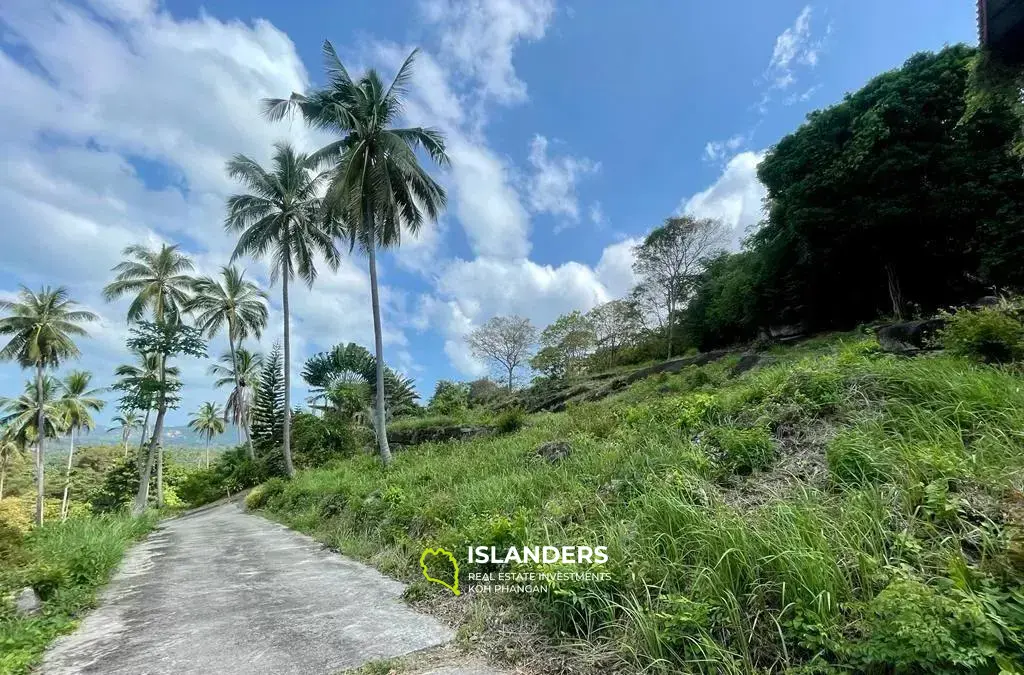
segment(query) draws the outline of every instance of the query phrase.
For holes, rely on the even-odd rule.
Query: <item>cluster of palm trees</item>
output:
[[[399,246],[403,229],[415,234],[426,219],[435,220],[446,205],[445,191],[422,167],[416,152],[423,152],[441,167],[448,164],[443,135],[429,128],[394,126],[400,116],[416,52],[410,53],[389,85],[372,69],[356,79],[351,77],[329,41],[322,46],[328,85],[303,94],[263,101],[267,118],[276,121],[298,113],[311,127],[334,134],[338,139],[308,155],[286,144],[277,143],[269,169],[242,154],[227,162],[227,172],[248,190],[228,199],[225,228],[240,235],[230,261],[245,256],[268,259],[271,285],[281,280],[284,364],[284,410],[290,411],[290,337],[289,284],[297,277],[312,287],[321,261],[333,270],[340,264],[339,239],[368,255],[375,342],[374,425],[382,462],[389,463],[391,456],[386,434],[385,363],[383,354],[376,249]],[[193,262],[174,245],[163,244],[158,250],[133,245],[124,250],[126,260],[115,267],[116,278],[103,290],[107,301],[132,296],[127,315],[129,324],[149,320],[159,326],[181,325],[191,317],[192,326],[209,339],[225,328],[230,348],[214,371],[221,384],[235,384],[222,415],[217,405],[209,402],[193,415],[191,426],[209,439],[222,432],[224,415],[239,425],[250,455],[253,451],[249,422],[252,394],[250,383],[257,359],[241,346],[244,339],[260,336],[267,322],[266,294],[234,266],[225,266],[218,277],[192,278]],[[63,287],[34,293],[23,287],[19,301],[0,303],[10,316],[0,319],[0,335],[12,336],[0,357],[35,369],[36,401],[44,401],[45,371],[79,355],[73,338],[87,335],[82,324],[95,320],[95,314],[79,309]],[[158,502],[162,491],[160,434],[169,403],[163,394],[144,407],[123,408],[118,421],[127,456],[131,430],[143,427],[140,455],[140,484],[134,511],[141,512],[147,504],[149,477],[154,462],[157,468]],[[123,384],[158,382],[161,392],[177,373],[164,354],[138,354],[139,363],[117,368]],[[42,523],[43,433],[34,436],[38,523]],[[24,430],[57,428],[58,415],[43,404],[30,410],[36,421]],[[290,414],[285,414],[282,452],[287,473],[294,474],[290,448]],[[157,417],[150,432],[147,420],[154,409]],[[148,452],[142,451],[149,433]]]
[[[65,519],[69,511],[71,479],[75,449],[76,432],[92,430],[96,425],[91,413],[100,411],[106,403],[99,396],[103,390],[91,387],[92,373],[75,369],[60,380],[50,376],[44,376],[41,399],[35,382],[29,380],[22,395],[14,398],[0,398],[0,491],[0,499],[3,498],[6,475],[14,460],[25,454],[27,446],[33,446],[38,442],[37,415],[40,408],[44,409],[45,429],[44,436],[53,438],[67,435],[70,441],[65,473],[63,493],[61,503],[61,518]]]

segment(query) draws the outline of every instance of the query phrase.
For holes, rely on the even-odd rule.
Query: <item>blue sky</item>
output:
[[[554,0],[408,0],[371,3],[113,0],[6,0],[0,8],[0,76],[6,94],[0,102],[0,202],[8,205],[0,219],[0,296],[10,297],[19,285],[63,284],[101,317],[76,366],[93,370],[100,385],[109,384],[113,366],[126,360],[124,303],[103,304],[99,292],[128,243],[180,242],[206,274],[225,263],[234,243],[222,232],[224,198],[236,189],[222,172],[225,159],[239,151],[266,162],[272,142],[285,138],[308,150],[327,140],[296,122],[271,124],[259,116],[258,99],[307,88],[321,81],[320,44],[330,38],[352,70],[375,66],[389,75],[414,45],[422,49],[406,114],[410,123],[436,126],[447,134],[452,166],[436,174],[449,190],[450,207],[440,222],[382,259],[386,359],[416,379],[425,399],[438,378],[469,379],[487,371],[464,347],[464,334],[491,316],[518,312],[542,326],[561,313],[622,296],[632,284],[631,247],[636,238],[674,212],[720,217],[734,231],[733,243],[759,221],[763,191],[754,174],[761,154],[814,109],[824,107],[920,50],[976,39],[974,2],[933,0],[703,3],[645,0],[627,3],[571,3]],[[294,380],[304,358],[339,341],[373,344],[365,261],[357,255],[293,297]],[[180,425],[202,400],[224,400],[205,373],[208,363],[184,362],[186,386],[183,404],[168,420]],[[0,395],[17,394],[25,375],[10,363],[0,366]],[[272,323],[260,345],[265,350],[280,334],[279,288],[272,288]],[[267,269],[261,261],[243,261],[250,274],[266,283]],[[293,400],[305,399],[304,385],[296,381]]]

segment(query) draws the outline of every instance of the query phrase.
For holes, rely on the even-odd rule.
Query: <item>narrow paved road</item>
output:
[[[443,644],[452,638],[452,632],[433,618],[413,611],[399,599],[403,586],[368,567],[326,551],[313,540],[267,520],[242,512],[237,504],[226,504],[170,521],[130,552],[104,595],[100,607],[88,616],[76,632],[59,640],[47,654],[41,671],[45,675],[92,673],[105,675],[270,674],[318,675],[355,667],[376,659],[393,657]]]

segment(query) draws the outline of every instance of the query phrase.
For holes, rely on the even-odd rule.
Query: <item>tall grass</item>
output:
[[[1020,492],[1023,465],[1024,389],[1014,373],[946,357],[911,360],[880,355],[872,341],[846,336],[776,353],[777,363],[732,380],[720,364],[644,380],[610,400],[570,408],[565,413],[536,415],[516,434],[461,443],[422,445],[399,454],[388,471],[368,457],[356,457],[332,468],[305,472],[259,498],[276,516],[397,576],[416,577],[418,556],[424,547],[598,544],[609,546],[609,583],[553,583],[547,594],[517,598],[548,621],[548,632],[575,644],[616,645],[621,667],[639,672],[761,673],[835,668],[857,672],[982,672],[1017,662],[1024,634],[1024,596],[1012,561],[1015,531],[1001,514],[1005,500]],[[777,463],[801,452],[828,467],[825,483],[772,482]],[[945,629],[947,649],[915,649],[881,635],[904,628],[916,635]],[[539,443],[566,440],[574,448],[568,458],[553,465],[533,455]],[[737,496],[748,485],[764,481],[770,497],[747,507]],[[800,430],[828,428],[822,447],[794,446]]]
[[[8,558],[0,562],[0,675],[26,673],[36,664],[48,644],[58,636],[73,630],[84,611],[93,606],[98,588],[108,580],[130,544],[152,529],[156,518],[148,517],[136,519],[121,515],[72,518],[63,523],[53,522],[32,531],[13,548],[7,550]],[[5,596],[27,586],[34,587],[43,599],[42,611],[38,616],[23,617],[16,615]]]

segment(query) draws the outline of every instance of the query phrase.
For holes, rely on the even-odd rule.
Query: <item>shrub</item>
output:
[[[275,477],[270,479],[266,482],[253,488],[247,496],[245,500],[245,505],[247,509],[254,510],[259,509],[266,505],[270,499],[284,492],[286,485],[285,479],[279,477]]]
[[[435,391],[427,407],[428,411],[432,414],[449,416],[458,414],[466,410],[469,406],[469,385],[445,380],[441,380],[436,383]]]
[[[504,411],[496,418],[494,426],[500,434],[508,434],[513,433],[519,430],[524,426],[526,419],[526,412],[521,408],[515,407]]]
[[[292,425],[292,447],[296,466],[300,468],[310,468],[322,466],[332,459],[350,456],[358,449],[351,423],[340,415],[328,412],[322,418],[306,413],[300,413],[293,416]]]
[[[940,339],[944,348],[953,354],[988,363],[1006,363],[1020,359],[1024,354],[1024,325],[1006,309],[999,307],[984,307],[976,310],[962,310],[947,316],[947,324],[940,334]]]
[[[707,432],[707,441],[714,450],[715,459],[724,471],[743,475],[749,474],[755,470],[763,470],[769,466],[774,456],[775,446],[771,435],[763,428],[744,429],[725,427],[714,427]]]
[[[498,399],[503,394],[503,389],[493,381],[487,378],[483,378],[469,382],[468,393],[468,403],[470,407],[484,406]]]

